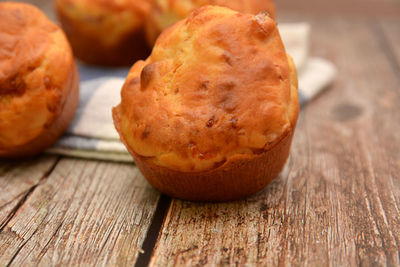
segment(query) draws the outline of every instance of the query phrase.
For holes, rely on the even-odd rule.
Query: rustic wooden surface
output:
[[[1,230],[0,235],[0,264],[11,264],[15,266],[40,265],[44,266],[55,265],[108,265],[130,266],[134,264],[156,207],[160,195],[147,184],[136,168],[125,164],[120,164],[68,159],[61,159],[47,176],[43,176],[29,191],[29,195],[24,197],[24,201]],[[33,171],[31,167],[19,173],[26,181],[30,183],[29,172]],[[48,168],[49,162],[45,158],[43,169]],[[1,187],[0,195],[9,194]],[[20,165],[11,170],[18,170],[25,167]],[[9,178],[2,175],[0,181],[4,178]]]
[[[278,4],[281,21],[309,21],[312,27],[312,54],[330,59],[338,66],[339,74],[333,85],[302,110],[289,161],[281,175],[263,191],[242,201],[216,204],[208,203],[194,203],[162,197],[148,185],[135,167],[130,165],[44,156],[21,162],[0,162],[0,266],[63,265],[107,265],[130,266],[134,264],[157,266],[227,265],[332,266],[400,266],[400,0],[304,1],[280,0]],[[49,12],[52,7],[47,0],[30,0]]]
[[[209,263],[270,266],[285,265],[327,266],[382,265],[399,266],[400,218],[400,107],[400,73],[384,49],[389,49],[382,35],[382,25],[355,20],[344,21],[333,17],[322,20],[307,19],[312,23],[314,54],[323,56],[335,62],[339,68],[339,75],[333,87],[304,109],[299,124],[287,168],[266,190],[244,201],[220,204],[196,204],[174,200],[168,213],[151,261],[152,266],[192,265]],[[337,41],[333,42],[332,36],[336,36]]]

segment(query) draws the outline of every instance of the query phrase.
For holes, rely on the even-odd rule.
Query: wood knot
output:
[[[343,103],[335,107],[332,112],[335,118],[339,121],[346,121],[351,120],[356,118],[362,114],[362,109],[352,104],[347,103]]]

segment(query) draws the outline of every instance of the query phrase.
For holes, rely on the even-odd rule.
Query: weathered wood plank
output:
[[[386,18],[390,17],[394,18],[398,18],[400,13],[400,2],[397,0],[353,0],[350,2],[345,0],[329,1],[310,0],[302,1],[280,0],[276,1],[279,13],[278,14],[278,19],[282,15],[287,16],[291,16],[299,14],[307,14],[314,17],[319,17],[319,19],[323,19],[327,17],[360,18]]]
[[[56,163],[57,157],[42,157],[39,159],[34,159],[19,161],[0,161],[0,229],[2,229],[6,223],[13,215],[18,207],[29,194],[40,182],[40,181],[46,177]]]
[[[0,265],[11,263],[11,266],[26,266],[39,265],[43,266],[66,265],[72,266],[83,265],[110,265],[129,266],[133,265],[137,257],[149,226],[159,198],[159,193],[150,187],[134,166],[122,164],[66,159],[61,159],[48,178],[39,185],[19,209],[15,216],[11,219],[0,234]]]
[[[398,266],[400,257],[400,134],[400,113],[396,111],[400,105],[400,93],[397,75],[382,49],[382,45],[376,32],[366,20],[342,20],[329,18],[325,20],[312,20],[314,54],[329,58],[337,64],[340,72],[333,87],[303,110],[292,149],[290,161],[282,175],[262,192],[245,200],[231,203],[213,204],[198,204],[176,200],[173,201],[165,221],[151,261],[151,266],[195,265],[201,264],[280,266],[294,265],[317,266],[329,265],[336,266],[352,266],[357,264],[371,266]]]
[[[395,20],[389,20],[385,19],[380,21],[379,26],[382,30],[382,37],[383,45],[387,45],[386,53],[392,62],[393,68],[398,70],[398,76],[400,81],[400,24],[400,12],[399,15],[399,19]]]

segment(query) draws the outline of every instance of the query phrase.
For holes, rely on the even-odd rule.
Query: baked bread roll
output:
[[[185,18],[193,11],[197,8],[207,5],[213,5],[227,7],[242,13],[257,14],[264,11],[268,13],[270,17],[275,19],[276,15],[276,9],[273,0],[155,0],[151,11],[147,19],[146,26],[146,37],[149,45],[153,46],[159,34],[169,26],[178,21]]]
[[[265,14],[252,15],[239,13],[224,7],[208,6],[196,10],[186,19],[175,24],[161,34],[150,57],[145,61],[139,61],[131,68],[121,92],[121,104],[113,109],[114,122],[122,140],[132,155],[138,167],[150,183],[156,188],[170,196],[189,200],[218,201],[237,199],[261,190],[281,171],[287,159],[299,111],[296,70],[291,58],[287,56],[275,22]]]
[[[27,4],[8,2],[2,2],[0,6],[0,152],[0,158],[7,158],[33,155],[52,145],[65,130],[72,119],[78,103],[79,87],[78,75],[70,46],[62,30],[48,19],[39,9]]]
[[[149,54],[149,50],[146,44],[144,33],[144,27],[145,19],[151,9],[150,0],[56,0],[56,9],[62,26],[72,46],[75,56],[89,64],[111,66],[117,66],[132,65],[136,60],[146,58]]]

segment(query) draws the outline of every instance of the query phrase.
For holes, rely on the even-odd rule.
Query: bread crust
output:
[[[69,44],[61,29],[45,17],[43,13],[31,5],[18,3],[0,3],[0,15],[2,19],[0,23],[0,57],[3,59],[0,64],[0,158],[14,158],[35,155],[52,145],[64,133],[73,117],[78,104],[79,92],[79,77]]]
[[[296,70],[291,59],[286,53],[274,21],[264,14],[255,16],[235,12],[226,8],[209,6],[196,10],[185,20],[179,22],[163,33],[158,40],[150,57],[145,61],[137,62],[131,69],[121,93],[121,104],[113,109],[113,118],[117,131],[143,174],[154,187],[171,196],[186,199],[202,201],[221,201],[239,198],[259,191],[282,170],[287,158],[299,111]]]
[[[43,151],[53,145],[67,129],[75,114],[75,112],[79,102],[79,76],[75,65],[65,85],[65,87],[71,88],[65,98],[65,103],[54,122],[42,129],[41,133],[34,139],[25,144],[19,146],[8,148],[4,150],[0,149],[0,158],[16,158],[33,156]]]
[[[272,147],[268,150],[256,155],[237,155],[231,158],[215,169],[198,172],[183,172],[174,170],[156,165],[151,159],[141,156],[131,149],[125,142],[123,135],[119,135],[134,158],[136,164],[141,172],[150,184],[161,192],[173,197],[186,200],[197,201],[208,201],[215,202],[235,200],[255,193],[261,190],[273,180],[282,170],[286,162],[289,155],[291,143],[294,131],[291,131]],[[113,114],[114,122],[117,130],[120,132],[119,120],[119,109],[115,108]]]
[[[117,5],[116,1],[90,0],[56,0],[56,10],[62,26],[72,46],[75,56],[89,64],[95,65],[114,66],[126,66],[131,65],[137,60],[146,58],[150,52],[145,40],[144,27],[145,18],[150,10],[150,1],[146,0],[134,1],[120,1]]]

